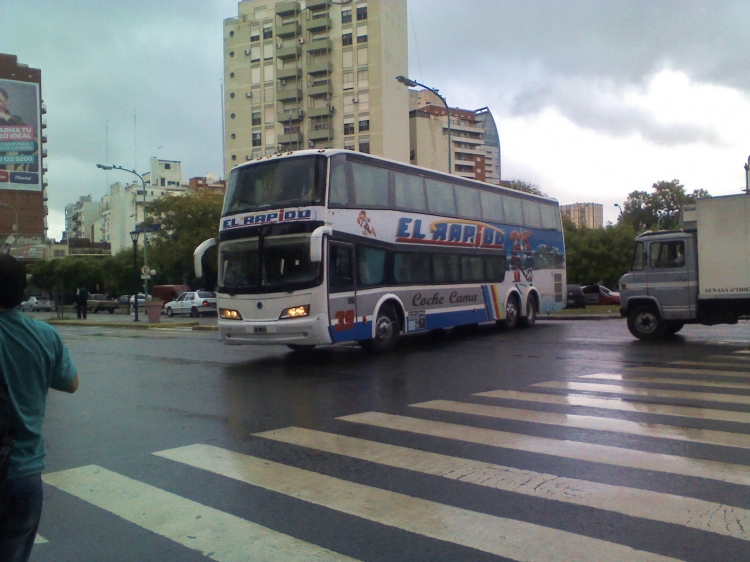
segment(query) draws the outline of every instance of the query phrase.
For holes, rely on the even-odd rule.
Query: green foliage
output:
[[[506,187],[519,191],[536,195],[543,196],[547,196],[547,194],[541,191],[536,184],[526,182],[522,180],[515,179],[503,184]]]
[[[662,230],[678,229],[680,225],[680,213],[683,205],[693,203],[699,198],[711,197],[707,190],[701,189],[694,190],[692,194],[687,194],[680,181],[676,179],[669,182],[660,181],[652,185],[653,193],[649,193],[645,191],[632,191],[624,204],[620,222],[629,224],[633,229],[639,232],[658,228]]]
[[[219,194],[199,192],[178,196],[166,196],[149,204],[146,225],[157,223],[161,224],[161,230],[149,236],[149,265],[157,271],[156,284],[185,284],[193,286],[196,284],[193,267],[193,251],[204,240],[218,236],[218,231],[223,201],[223,196]]]
[[[563,216],[563,224],[565,239],[567,280],[571,283],[578,283],[582,285],[600,283],[616,291],[619,279],[629,269],[636,232],[629,224],[625,223],[593,229],[576,227],[568,217]]]

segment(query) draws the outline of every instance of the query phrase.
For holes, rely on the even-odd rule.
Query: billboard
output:
[[[39,88],[39,84],[4,79],[0,79],[0,190],[17,190],[42,191],[41,156],[41,130]]]

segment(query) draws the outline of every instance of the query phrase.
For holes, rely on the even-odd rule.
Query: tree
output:
[[[657,227],[664,230],[675,229],[679,228],[680,214],[683,205],[693,203],[699,198],[711,197],[707,190],[701,189],[694,190],[692,194],[687,194],[680,181],[676,179],[669,182],[660,181],[652,185],[653,193],[642,191],[635,191],[629,194],[628,198],[623,206],[623,212],[619,222],[627,222],[637,231],[649,230]]]
[[[160,284],[182,284],[195,285],[196,281],[193,269],[193,251],[205,239],[217,237],[223,201],[223,195],[204,192],[192,192],[182,196],[169,196],[163,197],[149,204],[145,225],[160,224],[160,230],[150,237],[149,248],[149,265],[157,270],[157,279]]]
[[[593,229],[584,227],[579,228],[567,217],[563,216],[563,224],[565,239],[567,280],[572,283],[589,284],[601,284],[616,290],[620,278],[629,268],[632,255],[633,243],[635,232],[629,224],[609,225],[604,228]]]
[[[508,182],[503,182],[503,185],[508,188],[523,192],[541,196],[547,196],[547,194],[541,191],[536,184],[526,182],[522,180],[513,179]]]

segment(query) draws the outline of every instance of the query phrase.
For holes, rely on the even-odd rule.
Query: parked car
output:
[[[105,294],[90,294],[87,303],[88,310],[97,313],[100,311],[108,311],[111,315],[120,305],[117,300],[111,299]]]
[[[138,293],[137,297],[138,303],[138,307],[140,308],[145,306],[145,302],[146,300],[151,298],[151,295],[145,295],[142,293]],[[134,301],[134,297],[131,295],[129,298],[129,302],[131,306],[133,305]]]
[[[192,317],[197,317],[203,314],[216,313],[216,298],[215,293],[206,291],[183,292],[178,298],[173,301],[167,303],[164,307],[167,315],[171,317],[175,314],[188,314]]]
[[[53,309],[54,305],[51,300],[32,296],[27,299],[26,301],[22,302],[20,306],[22,311],[29,311],[34,312],[45,311],[49,312]]]
[[[128,306],[130,302],[131,296],[126,294],[127,295],[122,295],[117,298],[116,302],[120,305]]]
[[[190,287],[186,285],[157,285],[152,287],[152,295],[156,298],[161,300],[167,303],[177,299],[182,294],[190,291]]]
[[[585,308],[586,304],[585,296],[583,291],[580,285],[574,284],[567,284],[567,293],[566,308]]]
[[[587,285],[582,288],[586,300],[586,304],[616,305],[620,305],[620,297],[619,292],[614,292],[601,285]]]

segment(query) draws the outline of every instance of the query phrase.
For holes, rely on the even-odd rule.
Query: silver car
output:
[[[22,311],[28,311],[32,312],[47,311],[47,312],[52,311],[54,305],[49,299],[39,298],[32,296],[27,300],[21,303],[20,307]]]
[[[175,314],[188,314],[192,317],[197,317],[201,315],[210,313],[215,315],[216,311],[216,298],[215,293],[207,291],[195,291],[191,292],[184,292],[175,300],[167,303],[163,306],[167,316],[171,317]]]

